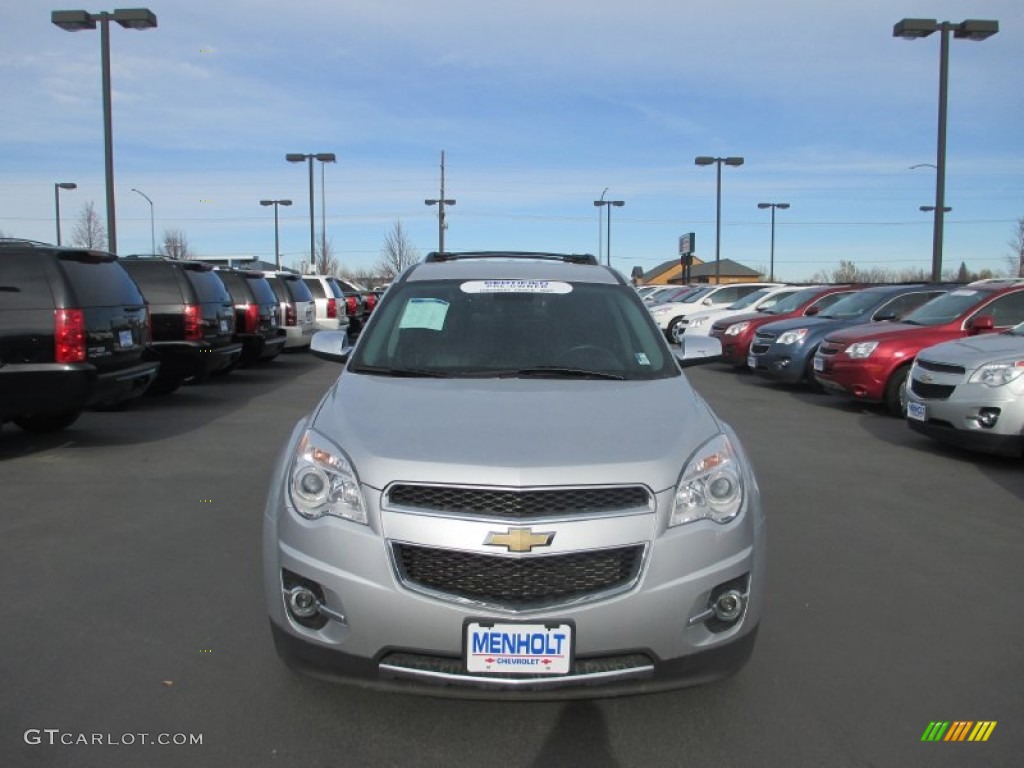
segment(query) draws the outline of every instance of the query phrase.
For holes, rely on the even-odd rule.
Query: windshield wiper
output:
[[[491,376],[502,378],[533,377],[578,378],[625,380],[623,375],[609,372],[554,366],[538,366],[528,368],[492,371],[480,371],[480,375]]]
[[[406,377],[451,378],[452,374],[442,371],[422,369],[395,368],[391,368],[384,366],[368,366],[364,365],[350,369],[354,373],[365,373],[396,377]]]

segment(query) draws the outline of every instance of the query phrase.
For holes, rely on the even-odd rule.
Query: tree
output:
[[[378,275],[386,279],[391,280],[407,267],[419,261],[421,257],[419,252],[409,241],[400,220],[397,220],[386,238],[376,268]]]
[[[88,200],[83,206],[72,232],[70,242],[73,246],[97,250],[104,250],[107,244],[105,227],[101,223],[93,202]]]
[[[335,250],[331,239],[326,238],[316,245],[315,264],[317,274],[332,276],[337,274],[339,263],[335,255]]]
[[[961,264],[957,273],[956,282],[965,283],[970,282],[970,274],[968,271],[965,263],[961,261]]]
[[[1020,217],[1013,226],[1012,235],[1008,243],[1012,250],[1010,255],[1006,256],[1009,276],[1024,277],[1024,217]]]
[[[161,249],[163,255],[176,260],[190,259],[192,254],[184,231],[177,229],[169,229],[164,231],[163,236],[163,242]]]

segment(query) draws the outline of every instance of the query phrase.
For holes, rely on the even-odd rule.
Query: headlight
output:
[[[719,434],[707,442],[696,452],[682,472],[676,491],[669,525],[674,526],[708,518],[722,524],[732,521],[739,513],[743,500],[743,484],[736,454],[726,435]]]
[[[866,342],[861,342],[853,344],[847,347],[845,351],[850,358],[856,359],[860,359],[869,357],[877,347],[879,343],[878,341],[870,341]]]
[[[998,362],[984,365],[974,372],[969,379],[970,383],[981,383],[991,387],[1003,386],[1021,377],[1024,373],[1024,360],[1014,360],[1016,361]]]
[[[744,321],[729,326],[725,331],[724,334],[734,336],[738,335],[748,328],[750,322]]]
[[[696,318],[689,321],[688,324],[691,328],[703,326],[708,322],[709,318],[704,317],[702,318]]]
[[[782,333],[777,340],[777,344],[789,345],[801,342],[806,336],[809,330],[805,328],[796,329]]]
[[[663,314],[666,312],[670,311],[670,307],[657,307],[650,310],[652,314],[656,315],[659,314]]]
[[[312,429],[307,429],[298,444],[290,473],[289,494],[292,503],[299,514],[308,519],[317,519],[327,514],[365,524],[367,520],[366,509],[359,487],[359,481],[350,463],[341,450],[324,436]]]

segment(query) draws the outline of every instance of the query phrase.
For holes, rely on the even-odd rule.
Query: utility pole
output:
[[[424,201],[426,205],[438,205],[438,211],[439,243],[438,252],[444,254],[444,233],[446,228],[445,219],[445,205],[456,205],[456,199],[445,199],[445,153],[442,149],[441,153],[440,176],[440,197],[437,199],[427,199]]]

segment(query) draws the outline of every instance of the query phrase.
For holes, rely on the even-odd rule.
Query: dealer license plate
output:
[[[813,359],[813,370],[820,372],[824,371],[824,360],[816,355]]]
[[[926,421],[926,407],[924,404],[915,402],[907,402],[907,418],[920,421]]]
[[[747,362],[747,366],[752,369],[756,369],[757,365],[757,360],[755,354],[748,354]]]
[[[229,331],[229,325],[227,319],[221,318],[219,322],[221,333],[225,333]]]
[[[125,348],[129,348],[133,346],[133,339],[131,330],[119,330],[119,346]]]
[[[467,671],[471,673],[500,674],[533,674],[564,675],[570,673],[573,647],[573,624],[557,622],[534,623],[468,621],[465,625],[465,651]]]

